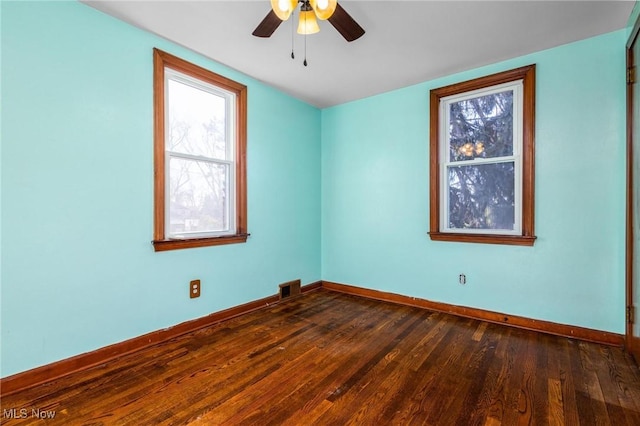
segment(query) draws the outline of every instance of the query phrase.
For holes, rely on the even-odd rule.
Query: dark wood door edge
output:
[[[626,134],[627,143],[626,156],[626,245],[625,268],[625,297],[627,309],[634,309],[634,288],[638,289],[639,283],[635,282],[636,269],[640,266],[635,264],[636,250],[638,250],[634,243],[635,238],[634,231],[635,226],[634,219],[634,208],[638,182],[634,172],[634,161],[635,151],[640,144],[633,139],[640,136],[634,134],[634,126],[638,118],[634,116],[634,102],[640,102],[640,99],[634,99],[634,85],[638,85],[638,73],[637,69],[638,59],[634,57],[634,48],[640,33],[640,15],[636,21],[626,45],[626,69],[627,73],[626,110],[627,125]],[[634,324],[625,318],[626,326],[625,334],[626,338],[626,348],[633,356],[636,362],[640,364],[640,348],[639,339],[633,335],[633,328]],[[635,83],[630,84],[631,68],[635,69]]]

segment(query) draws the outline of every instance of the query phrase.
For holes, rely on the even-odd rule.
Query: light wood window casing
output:
[[[155,251],[161,251],[247,242],[247,226],[246,147],[247,131],[247,90],[246,86],[202,68],[158,49],[154,49],[154,232],[153,245]],[[182,79],[187,89],[193,89],[197,92],[207,92],[199,89],[210,87],[213,92],[220,90],[221,98],[228,96],[231,101],[227,107],[231,109],[223,120],[226,126],[221,133],[228,139],[230,157],[219,160],[190,153],[172,153],[167,144],[167,115],[169,110],[166,104],[170,75],[175,75],[178,82]],[[196,164],[201,168],[203,164],[226,171],[226,177],[220,186],[225,190],[219,209],[224,217],[225,226],[218,230],[178,234],[168,228],[167,222],[169,215],[169,163],[173,160]]]
[[[536,238],[534,231],[534,206],[535,114],[535,64],[431,90],[430,97],[430,238],[435,241],[443,241],[500,244],[532,246]],[[449,191],[449,182],[443,182],[446,164],[443,158],[443,146],[450,146],[443,143],[445,130],[450,123],[443,124],[443,109],[440,105],[448,98],[475,92],[480,92],[518,81],[522,82],[521,123],[513,123],[521,134],[513,135],[521,138],[521,143],[512,155],[519,164],[516,168],[515,225],[512,232],[489,231],[484,233],[482,229],[474,229],[467,231],[463,228],[453,230],[445,228],[452,226],[447,223],[443,225],[443,200],[448,199],[442,191]],[[467,148],[473,148],[472,144]]]

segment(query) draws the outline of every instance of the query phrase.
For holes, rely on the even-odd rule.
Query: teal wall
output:
[[[1,377],[39,366],[277,293],[279,283],[299,278],[305,284],[320,280],[320,111],[183,48],[75,2],[1,2],[2,48],[1,266]],[[161,49],[248,85],[248,221],[251,237],[243,244],[155,253],[152,248],[153,180],[152,141],[152,48]],[[188,282],[197,278],[202,280],[202,297],[191,300],[188,296]],[[295,117],[284,126],[275,125],[284,117]]]
[[[624,30],[320,111],[210,60],[76,2],[4,2],[0,2],[2,41],[0,173],[0,251],[1,349],[0,378],[276,293],[278,283],[298,278],[305,284],[322,279],[450,303],[609,331],[624,333],[624,171],[625,159]],[[428,239],[428,96],[432,88],[536,62],[537,66],[536,244],[533,248],[435,242]],[[250,239],[244,244],[156,253],[152,249],[152,51],[153,46],[244,83],[249,89],[248,193]],[[197,278],[203,281],[202,297],[188,299],[187,281]],[[457,285],[458,273],[467,273],[468,285]],[[282,116],[297,116],[285,126],[277,125]]]
[[[636,1],[633,9],[628,20],[627,26],[628,34],[630,35],[637,20],[640,15],[640,1]]]
[[[322,279],[448,303],[624,334],[625,178],[625,53],[626,29],[612,33],[323,110],[322,119]],[[429,212],[429,89],[533,63],[537,64],[536,141],[536,195],[535,210],[537,242],[531,247],[435,242],[429,240]],[[458,274],[467,274],[467,285],[458,284]]]

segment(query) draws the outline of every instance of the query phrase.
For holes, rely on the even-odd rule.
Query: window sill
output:
[[[240,243],[244,243],[250,234],[237,234],[225,236],[202,238],[155,240],[152,243],[156,252],[161,251],[176,250],[181,249],[202,247]]]
[[[457,242],[472,243],[495,244],[510,245],[533,246],[537,237],[533,236],[507,235],[470,234],[458,233],[429,232],[429,235],[432,241],[442,241]]]

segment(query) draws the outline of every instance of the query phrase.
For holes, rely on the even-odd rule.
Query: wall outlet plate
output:
[[[190,283],[189,288],[190,298],[195,298],[200,297],[201,289],[201,284],[200,280],[191,280]]]

